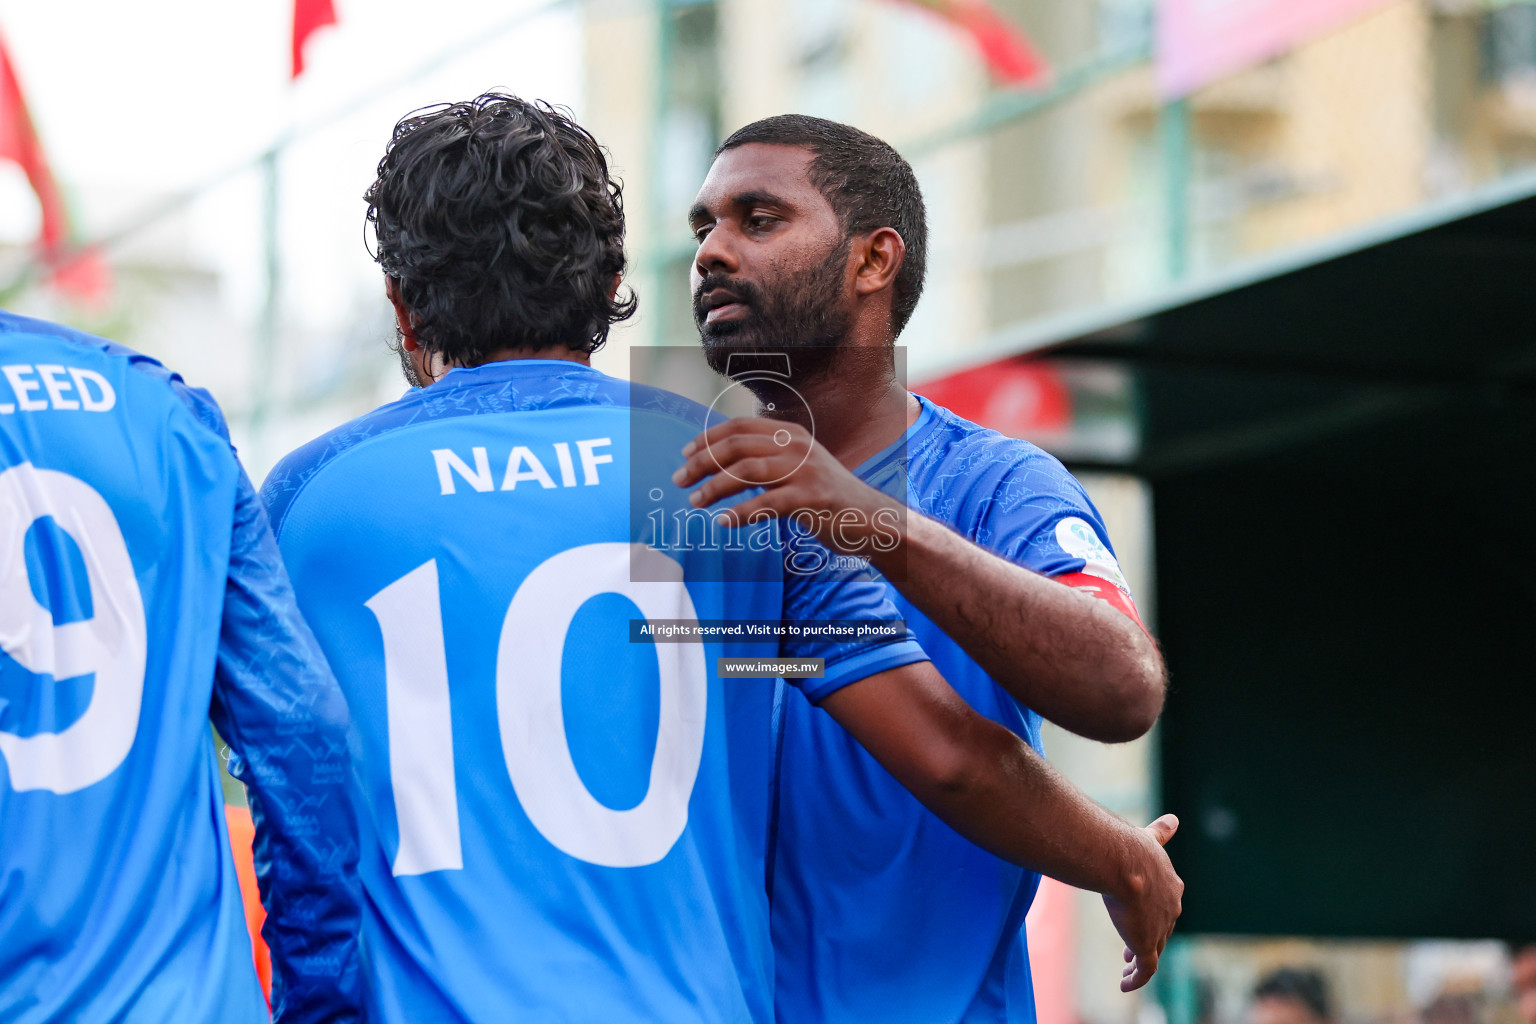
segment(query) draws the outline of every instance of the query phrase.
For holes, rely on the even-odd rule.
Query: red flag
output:
[[[91,305],[102,305],[111,292],[113,280],[110,267],[105,260],[99,248],[91,246],[60,258],[55,267],[53,281],[59,290],[81,302]]]
[[[1049,66],[1022,31],[984,0],[902,0],[907,3],[934,12],[967,31],[985,60],[994,79],[1007,86],[1042,86],[1049,77]]]
[[[21,167],[36,195],[41,209],[41,226],[39,241],[43,258],[52,266],[54,283],[63,291],[78,299],[99,302],[110,288],[110,272],[96,249],[67,254],[65,250],[71,235],[67,211],[56,181],[48,164],[28,109],[7,46],[0,36],[0,159],[13,161]]]
[[[20,165],[38,198],[42,215],[40,239],[45,250],[51,254],[57,252],[67,237],[67,216],[55,181],[49,168],[29,113],[5,41],[0,37],[0,159],[10,160]]]
[[[1013,437],[1032,437],[1067,429],[1072,421],[1072,393],[1054,366],[1038,360],[1015,358],[1000,361],[914,386],[913,390],[963,417]]]
[[[304,48],[310,36],[316,31],[326,26],[337,24],[337,18],[332,0],[295,0],[292,43],[292,78],[296,79],[304,70]]]

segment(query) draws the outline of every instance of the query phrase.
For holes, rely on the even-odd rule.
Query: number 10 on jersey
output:
[[[556,848],[583,861],[607,867],[638,867],[662,860],[682,834],[703,753],[708,687],[704,650],[700,644],[656,644],[660,683],[659,729],[646,794],[635,807],[618,811],[597,801],[579,777],[567,740],[561,693],[562,664],[566,633],[584,602],[605,593],[618,593],[634,603],[647,619],[694,619],[696,613],[677,560],[653,549],[621,543],[597,543],[570,548],[542,562],[520,583],[503,620],[495,664],[496,712],[504,761],[517,799],[534,827]],[[433,558],[388,585],[366,602],[383,635],[390,778],[400,836],[392,870],[398,876],[463,868],[450,699],[437,561]],[[632,560],[635,573],[651,583],[631,581]]]

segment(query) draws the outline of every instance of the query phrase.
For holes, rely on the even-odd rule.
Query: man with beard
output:
[[[768,1022],[772,988],[766,873],[771,773],[772,672],[732,676],[725,658],[824,658],[823,672],[797,683],[945,822],[1006,858],[1047,865],[1118,894],[1140,944],[1160,945],[1177,915],[1179,883],[1160,846],[1173,822],[1150,833],[1130,828],[1084,799],[1011,733],[967,709],[903,632],[860,643],[738,638],[654,644],[632,628],[661,620],[894,620],[885,586],[866,578],[810,579],[787,570],[784,523],[759,523],[744,545],[676,544],[630,508],[639,495],[667,522],[693,510],[669,477],[683,462],[678,450],[704,425],[703,407],[596,372],[588,357],[636,306],[621,290],[624,220],[620,191],[595,140],[560,110],[495,93],[418,112],[399,122],[366,199],[407,362],[424,386],[286,456],[262,488],[302,608],[335,667],[360,735],[364,973],[371,1021]],[[1075,833],[1069,848],[1028,826],[1033,817],[1067,818]]]
[[[886,143],[855,129],[808,116],[780,116],[746,126],[723,143],[690,215],[699,246],[692,271],[695,315],[711,366],[726,373],[744,353],[786,352],[793,368],[784,386],[754,382],[770,418],[737,420],[713,427],[686,447],[689,462],[676,478],[702,508],[759,484],[765,489],[724,515],[731,521],[789,515],[844,555],[864,557],[893,585],[896,604],[937,667],[970,705],[1039,749],[1041,716],[1100,741],[1125,741],[1145,733],[1160,712],[1165,673],[1155,644],[1141,627],[1099,515],[1079,485],[1056,460],[1032,445],[977,426],[907,392],[894,369],[893,348],[921,293],[927,242],[923,201],[912,168]],[[1030,1022],[1035,1018],[1023,922],[1040,877],[968,844],[904,792],[828,718],[792,694],[784,702],[772,912],[778,1019],[787,1022]],[[1154,973],[1162,946],[1142,947],[1122,928],[1128,943],[1122,989],[1137,989]],[[1064,820],[1038,814],[1030,826],[1064,847],[1079,839]],[[894,543],[878,524],[899,517],[904,526]]]

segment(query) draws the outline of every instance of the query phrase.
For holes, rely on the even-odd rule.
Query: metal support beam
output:
[[[1189,272],[1189,199],[1192,165],[1191,116],[1188,99],[1170,101],[1160,110],[1159,131],[1163,170],[1167,272],[1169,281],[1180,281]]]
[[[261,231],[264,266],[264,295],[256,326],[257,345],[253,354],[257,364],[254,369],[252,395],[248,426],[253,444],[259,449],[263,447],[262,434],[273,399],[273,368],[282,365],[278,350],[280,342],[281,260],[279,223],[280,211],[280,148],[272,148],[262,156],[259,164],[262,184],[262,220]]]
[[[916,158],[987,133],[1007,124],[1035,114],[1064,101],[1105,80],[1150,60],[1152,55],[1152,40],[1149,36],[1129,46],[1102,54],[1061,74],[1044,90],[1011,90],[992,93],[978,110],[949,127],[900,147],[901,151],[910,158]]]

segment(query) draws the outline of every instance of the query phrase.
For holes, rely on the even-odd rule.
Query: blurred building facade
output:
[[[914,5],[888,0],[661,0],[650,5],[593,3],[586,25],[587,122],[611,149],[626,180],[643,313],[626,344],[684,344],[692,338],[682,287],[690,247],[683,216],[717,141],[755,118],[792,110],[852,122],[890,141],[913,161],[926,190],[934,236],[929,289],[904,339],[916,379],[966,361],[967,353],[998,354],[1046,318],[1151,295],[1173,282],[1218,272],[1285,248],[1332,237],[1536,165],[1536,4],[1490,0],[1400,0],[1382,5],[1280,55],[1170,102],[1160,95],[1154,65],[1155,5],[1149,0],[1112,0],[1066,5],[1040,0],[1000,0],[994,5],[1018,23],[1054,64],[1053,84],[1036,91],[996,91],[962,32]]]

